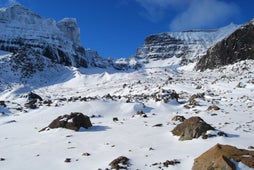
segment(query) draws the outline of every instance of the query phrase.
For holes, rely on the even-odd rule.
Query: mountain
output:
[[[65,18],[58,22],[52,19],[48,19],[44,18],[24,7],[20,5],[15,5],[10,7],[0,9],[0,29],[2,30],[0,33],[0,50],[8,51],[14,53],[6,65],[12,65],[13,70],[21,72],[21,77],[30,77],[37,71],[42,71],[50,66],[54,67],[54,64],[61,64],[67,66],[82,67],[86,68],[88,67],[111,68],[119,70],[138,69],[140,65],[134,58],[126,59],[106,59],[100,56],[97,51],[86,49],[80,44],[80,31],[76,19],[72,18]]]
[[[207,49],[230,34],[236,30],[240,26],[233,24],[227,26],[219,29],[213,30],[194,30],[179,32],[171,32],[151,35],[146,38],[143,46],[137,49],[135,57],[140,60],[144,63],[149,63],[160,60],[166,60],[170,59],[171,61],[174,59],[176,64],[180,64],[182,65],[197,61],[201,56],[205,54]]]
[[[88,65],[85,55],[85,49],[81,46],[80,41],[80,30],[77,24],[76,19],[70,18],[66,18],[58,22],[57,22],[52,19],[46,19],[33,12],[26,8],[20,5],[16,5],[9,7],[0,9],[0,29],[2,30],[0,33],[0,49],[16,53],[18,51],[25,51],[30,48],[29,54],[33,53],[38,55],[39,54],[50,59],[54,62],[66,65],[66,66],[87,67]]]
[[[206,53],[199,61],[196,66],[196,69],[199,70],[203,71],[206,69],[212,69],[220,67],[226,65],[233,64],[242,60],[250,59],[254,59],[254,20],[253,20],[248,23],[243,25],[227,37],[208,49]]]

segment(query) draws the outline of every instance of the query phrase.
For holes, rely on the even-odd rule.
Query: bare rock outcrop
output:
[[[233,64],[242,60],[250,59],[254,59],[254,47],[253,49],[254,41],[254,28],[253,21],[251,21],[238,29],[229,36],[216,44],[216,45],[208,49],[207,53],[200,59],[196,66],[196,69],[199,70],[203,71],[207,69],[212,69],[217,68],[221,66],[232,64]]]
[[[216,144],[216,145],[195,159],[194,164],[192,168],[192,170],[211,169],[211,170],[220,169],[234,170],[236,169],[235,164],[230,160],[233,160],[237,162],[241,162],[251,168],[254,168],[254,151],[252,151],[241,149],[228,145],[226,145]]]
[[[82,127],[88,129],[86,128],[92,127],[92,124],[89,117],[83,114],[78,112],[75,112],[68,115],[59,116],[59,117],[54,120],[45,128],[40,131],[42,131],[48,128],[52,128],[50,129],[57,128],[64,128],[77,131]]]
[[[192,117],[190,118],[185,120],[180,124],[178,124],[171,132],[174,134],[172,135],[180,136],[179,140],[190,140],[194,138],[198,138],[203,135],[209,130],[214,130],[214,129],[211,125],[207,124],[204,120],[199,117]]]

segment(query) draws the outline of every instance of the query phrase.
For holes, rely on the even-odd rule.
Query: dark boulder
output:
[[[42,97],[37,94],[36,94],[32,92],[31,91],[28,95],[28,100],[30,101],[39,99],[37,100],[41,101],[43,100]]]
[[[194,138],[197,138],[201,136],[207,132],[209,130],[214,130],[214,128],[208,124],[202,119],[199,117],[192,117],[190,118],[185,120],[180,124],[177,125],[172,131],[173,135],[180,136],[179,140],[190,140]]]
[[[0,106],[6,107],[7,105],[6,106],[5,101],[0,101]]]
[[[26,102],[24,106],[29,109],[36,109],[37,107],[36,102],[37,104],[37,100],[33,100],[29,101],[27,104]]]
[[[92,127],[91,121],[90,121],[89,117],[83,114],[78,112],[75,112],[68,115],[66,115],[60,116],[51,122],[48,127],[53,129],[54,128],[64,128],[77,131],[82,127],[88,129],[86,128]]]
[[[254,168],[254,151],[252,151],[241,149],[228,145],[226,145],[216,144],[216,145],[204,153],[194,160],[194,164],[192,168],[192,170],[211,169],[211,170],[216,169],[235,170],[236,168],[233,162],[231,161],[233,160],[237,162],[241,162],[247,166],[251,167],[249,168]]]

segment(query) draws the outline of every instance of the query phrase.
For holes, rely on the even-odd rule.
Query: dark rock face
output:
[[[128,164],[129,160],[128,158],[124,156],[121,156],[117,158],[112,161],[109,165],[111,168],[112,169],[120,170],[121,169],[127,169]]]
[[[249,59],[254,59],[254,27],[253,23],[250,22],[237,30],[228,37],[224,39],[215,45],[215,46],[208,49],[207,54],[202,57],[199,61],[196,66],[196,70],[205,71],[203,70],[217,68],[221,66],[232,64],[233,64],[239,61]]]
[[[254,151],[251,151],[237,148],[229,145],[224,145],[218,144],[213,147],[195,159],[194,164],[192,168],[192,170],[211,169],[220,169],[235,170],[236,168],[233,162],[231,162],[232,159],[237,162],[241,162],[251,168],[254,168]]]
[[[56,119],[51,122],[48,127],[53,129],[54,128],[64,128],[77,131],[82,127],[88,129],[86,128],[92,127],[92,125],[88,116],[82,114],[82,113],[75,112],[68,115],[66,115],[60,116]]]
[[[214,128],[208,124],[202,119],[199,117],[191,117],[191,118],[184,120],[183,123],[177,125],[172,131],[173,135],[180,136],[179,140],[190,140],[194,138],[197,138],[204,134],[209,130],[214,130]]]

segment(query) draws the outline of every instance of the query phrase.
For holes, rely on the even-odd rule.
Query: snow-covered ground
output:
[[[177,69],[177,66],[169,67],[157,63],[153,65],[150,63],[143,69],[135,71],[123,72],[91,68],[87,69],[65,68],[56,73],[44,83],[38,84],[40,77],[36,77],[30,80],[27,87],[16,82],[8,87],[2,85],[0,96],[0,100],[5,101],[6,107],[0,105],[0,135],[0,158],[6,159],[0,162],[0,169],[7,170],[30,169],[43,170],[58,169],[65,170],[85,169],[90,170],[105,169],[112,160],[122,155],[130,159],[130,169],[158,169],[162,165],[154,164],[176,159],[182,162],[174,166],[162,167],[164,169],[191,169],[195,158],[216,144],[228,144],[245,149],[253,145],[254,133],[254,74],[253,61],[243,61],[236,64],[212,71],[200,72],[190,71],[193,66]],[[188,118],[192,116],[199,116],[215,128],[228,134],[228,137],[213,137],[205,140],[201,138],[185,141],[179,141],[177,137],[172,135],[171,130],[179,123],[171,120],[175,115],[181,115]],[[93,127],[86,129],[82,129],[78,132],[65,129],[52,129],[48,131],[38,132],[54,119],[61,115],[68,114],[72,112],[81,112],[90,117]],[[149,98],[142,100],[137,97],[127,102],[128,97],[146,95],[151,95],[155,93],[161,94],[163,90],[175,90],[180,96],[179,103],[173,99],[166,103]],[[50,106],[42,105],[35,109],[24,109],[20,111],[16,108],[22,108],[27,101],[26,95],[30,90],[39,95],[45,100],[50,99],[54,103]],[[192,94],[205,93],[205,100],[197,100],[198,105],[190,109],[184,108]],[[216,105],[221,109],[216,111],[206,111],[210,105]],[[135,115],[138,110],[147,113],[147,118]],[[113,99],[102,97],[108,94],[122,97]],[[85,101],[79,100],[84,97],[91,97],[96,99]],[[66,158],[72,158],[70,163],[64,162]],[[89,153],[91,156],[83,156],[82,153]],[[115,116],[120,121],[112,121]],[[163,124],[156,128],[155,124]]]

